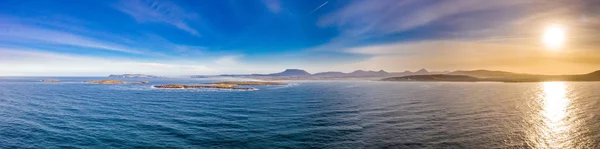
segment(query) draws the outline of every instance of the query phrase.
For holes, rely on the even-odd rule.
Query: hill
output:
[[[571,75],[544,75],[522,74],[507,72],[478,70],[480,71],[461,71],[461,74],[469,74],[481,76],[485,77],[478,77],[467,75],[450,75],[453,74],[460,74],[458,73],[443,74],[429,75],[415,75],[399,77],[392,77],[383,79],[381,80],[388,81],[441,81],[464,82],[484,81],[493,82],[533,82],[556,81],[600,81],[600,70],[592,72],[587,74]]]
[[[458,70],[460,71],[454,71],[447,74],[450,75],[464,75],[482,78],[496,78],[513,77],[527,75],[529,74],[523,74],[510,72],[502,71],[481,70],[476,70],[466,71]]]

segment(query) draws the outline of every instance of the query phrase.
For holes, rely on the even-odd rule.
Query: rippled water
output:
[[[149,85],[92,85],[80,83],[88,78],[58,78],[67,82],[57,83],[46,83],[36,82],[41,78],[0,78],[0,148],[151,148],[155,147],[174,148],[402,148],[600,148],[600,83],[589,82],[503,83],[419,83],[364,81],[299,81],[287,86],[267,86],[255,91],[154,89]],[[173,83],[195,83],[212,81],[199,79],[151,79],[152,84]]]

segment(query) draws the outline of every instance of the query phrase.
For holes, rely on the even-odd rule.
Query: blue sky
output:
[[[592,34],[597,32],[599,7],[597,2],[581,0],[571,1],[526,1],[516,0],[494,1],[466,0],[446,1],[400,0],[174,0],[97,0],[81,1],[59,0],[6,0],[0,2],[0,71],[1,75],[105,75],[113,73],[145,73],[161,75],[178,75],[240,73],[263,73],[280,71],[286,68],[301,68],[311,72],[326,71],[351,71],[357,69],[399,71],[426,68],[436,70],[477,69],[486,68],[525,72],[557,73],[561,70],[547,70],[548,63],[578,72],[583,72],[597,66],[595,49],[593,44],[598,38]],[[568,52],[548,52],[537,40],[544,27],[550,24],[558,24],[569,29],[570,38],[577,39],[578,43],[568,46]]]

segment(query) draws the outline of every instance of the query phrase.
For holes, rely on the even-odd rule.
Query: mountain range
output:
[[[279,73],[263,74],[227,74],[215,76],[211,76],[201,75],[191,76],[194,78],[217,77],[239,77],[262,78],[267,78],[290,79],[296,78],[299,79],[325,79],[358,78],[377,78],[397,76],[418,75],[433,74],[433,72],[430,72],[425,69],[421,69],[415,72],[408,71],[402,72],[387,72],[383,70],[376,71],[366,70],[358,70],[348,73],[334,71],[322,72],[312,74],[304,70],[300,69],[287,69]]]
[[[421,69],[414,72],[409,71],[399,72],[387,72],[383,70],[376,71],[366,70],[358,70],[348,73],[333,71],[321,72],[312,74],[302,69],[287,69],[281,72],[266,74],[235,74],[213,75],[200,75],[190,76],[193,78],[220,77],[238,77],[245,78],[268,79],[278,79],[283,80],[292,79],[313,79],[317,80],[322,79],[379,79],[386,81],[445,81],[468,82],[484,81],[493,82],[528,82],[551,81],[600,81],[600,70],[586,74],[566,75],[544,75],[520,73],[509,72],[505,71],[479,70],[465,70],[437,72],[431,72],[425,69]],[[128,74],[123,75],[111,75],[111,77],[155,77],[150,75]]]

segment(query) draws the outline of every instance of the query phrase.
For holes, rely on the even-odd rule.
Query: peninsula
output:
[[[396,77],[392,77],[381,79],[384,81],[435,81],[458,82],[534,82],[557,81],[600,81],[600,70],[585,74],[571,75],[544,75],[526,74],[498,71],[478,70],[473,71],[457,71],[447,74],[421,75],[416,75]]]
[[[91,80],[87,81],[87,83],[92,84],[147,84],[150,82],[146,81],[131,82],[127,82],[120,80]]]

